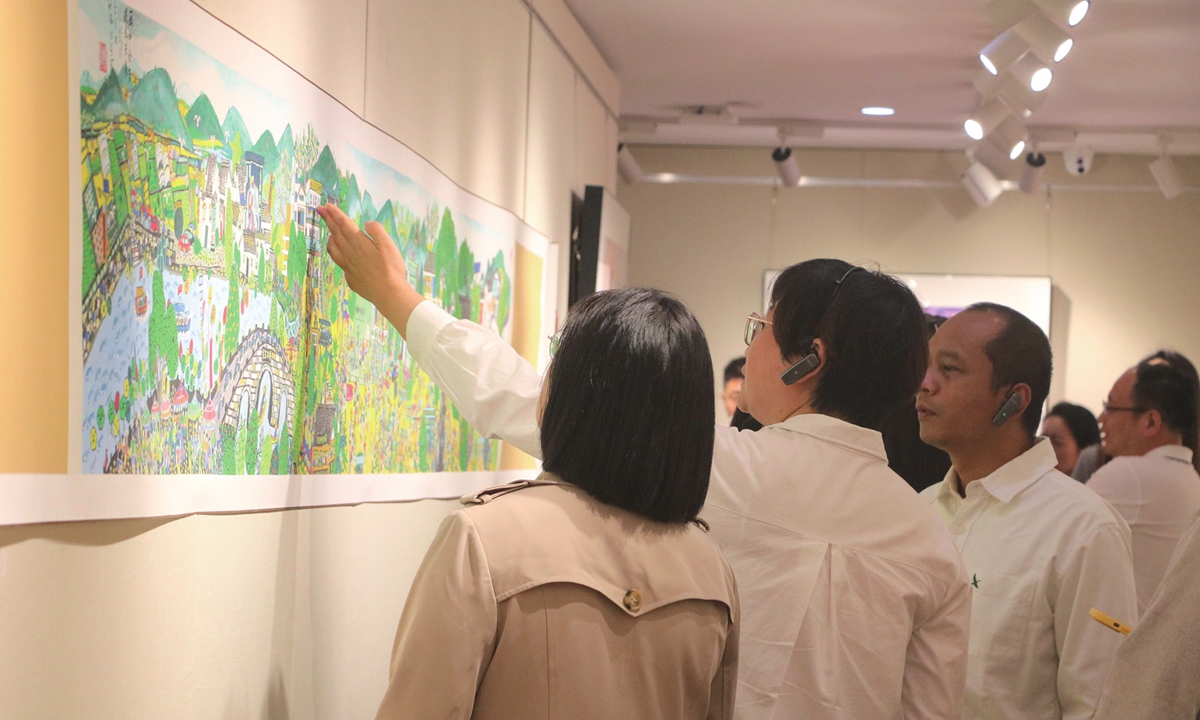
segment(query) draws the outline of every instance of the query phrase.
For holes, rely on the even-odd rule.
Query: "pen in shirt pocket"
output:
[[[1132,631],[1131,627],[1114,619],[1096,608],[1092,608],[1089,613],[1092,618],[1101,624],[1117,632],[1127,635]]]

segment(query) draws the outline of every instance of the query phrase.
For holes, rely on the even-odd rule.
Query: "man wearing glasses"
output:
[[[1116,508],[1130,525],[1139,614],[1144,613],[1163,578],[1180,538],[1200,510],[1200,478],[1193,465],[1197,423],[1196,375],[1192,364],[1179,354],[1163,352],[1148,358],[1121,375],[1110,391],[1100,418],[1104,451],[1114,459],[1094,473],[1087,485]]]
[[[766,427],[756,433],[716,426],[712,473],[703,516],[734,570],[739,588],[742,621],[736,717],[746,720],[763,718],[959,720],[964,685],[971,595],[963,564],[943,523],[889,467],[879,427],[896,408],[913,400],[927,357],[922,308],[909,289],[894,278],[834,260],[812,260],[786,269],[775,282],[768,317],[748,318],[745,377],[738,404]],[[381,309],[406,339],[412,356],[452,399],[461,414],[484,436],[502,438],[537,458],[541,455],[536,417],[542,381],[535,369],[497,336],[469,321],[456,319],[415,293],[392,243],[373,244],[345,215],[330,207],[325,212],[351,288]]]

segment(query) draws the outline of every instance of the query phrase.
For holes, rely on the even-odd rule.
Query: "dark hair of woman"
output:
[[[1139,363],[1136,369],[1136,378],[1132,393],[1135,406],[1157,410],[1161,415],[1166,426],[1180,434],[1183,445],[1193,451],[1193,464],[1200,472],[1200,459],[1197,455],[1200,426],[1200,378],[1194,365],[1182,354],[1169,351],[1159,351]]]
[[[1049,412],[1047,416],[1056,416],[1062,419],[1075,441],[1077,448],[1081,450],[1101,442],[1100,430],[1095,415],[1085,407],[1067,402],[1058,402]]]
[[[926,369],[928,350],[923,309],[912,291],[900,281],[878,271],[866,270],[849,272],[854,266],[839,259],[817,259],[796,264],[781,272],[772,289],[773,331],[785,361],[795,362],[808,353],[814,339],[819,337],[826,346],[827,361],[813,394],[812,407],[820,413],[837,416],[862,427],[878,429],[897,408],[913,399]]]
[[[942,481],[952,465],[949,455],[944,451],[924,443],[920,438],[920,425],[915,406],[915,397],[895,411],[884,423],[881,430],[889,467],[917,492]],[[946,318],[925,314],[925,335],[926,343],[934,335]]]
[[[705,335],[693,314],[676,298],[654,289],[631,288],[596,293],[579,301],[570,312],[548,372],[548,392],[542,416],[540,433],[544,469],[579,487],[598,500],[659,522],[684,523],[695,519],[705,500],[713,455],[715,413],[712,389],[713,369]]]

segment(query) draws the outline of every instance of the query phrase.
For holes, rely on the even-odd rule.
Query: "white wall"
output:
[[[372,718],[385,687],[392,639],[411,579],[439,522],[457,502],[428,501],[282,512],[0,528],[0,717],[13,719],[286,718]],[[403,2],[292,0],[201,0],[200,4],[434,163],[462,186],[516,213],[566,249],[571,195],[592,182],[615,188],[616,81],[559,0],[538,1],[536,11],[520,0],[407,0]],[[16,0],[26,15],[42,13],[42,0]],[[0,472],[28,470],[4,465],[9,448],[0,437]],[[66,99],[67,79],[61,70],[44,81],[59,84]],[[66,283],[65,262],[47,282]],[[46,21],[66,26],[60,12]],[[4,351],[21,353],[21,339]]]
[[[1071,186],[1138,185],[1149,191],[1063,190],[1029,196],[1008,191],[990,209],[976,209],[962,189],[776,188],[730,184],[620,185],[618,198],[632,215],[630,273],[632,282],[673,291],[695,311],[707,333],[716,369],[745,350],[741,335],[747,313],[762,308],[762,271],[817,257],[837,257],[857,263],[876,263],[889,272],[1050,275],[1055,287],[1051,335],[1057,366],[1050,400],[1068,399],[1098,410],[1113,381],[1125,368],[1159,347],[1173,347],[1200,362],[1200,194],[1190,193],[1168,202],[1158,193],[1146,165],[1150,158],[1101,156],[1086,179],[1068,178],[1057,155],[1050,157],[1046,180]],[[956,180],[966,163],[961,153],[820,150],[796,153],[803,174],[820,177]],[[637,147],[632,150],[645,171],[708,175],[774,176],[767,149]],[[1177,165],[1190,185],[1200,185],[1200,160],[1177,157]]]

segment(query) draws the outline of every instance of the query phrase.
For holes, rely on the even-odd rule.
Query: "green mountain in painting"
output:
[[[155,68],[147,73],[143,79],[133,88],[129,102],[130,109],[134,115],[158,132],[177,139],[187,147],[191,148],[191,140],[179,110],[179,103],[169,74],[163,68]]]
[[[225,141],[226,145],[232,145],[238,134],[242,136],[242,147],[245,148],[249,146],[250,142],[250,136],[246,126],[237,108],[231,106],[226,115],[224,121],[221,126],[224,133]]]
[[[348,197],[344,199],[346,206],[346,211],[349,216],[354,217],[362,211],[361,191],[356,176],[351,174],[348,181]],[[363,217],[361,222],[366,222],[367,218]]]
[[[85,108],[95,119],[110,120],[128,112],[128,106],[125,101],[120,82],[115,72],[110,72],[105,78],[98,91],[95,99],[89,108]]]
[[[321,183],[328,194],[336,194],[340,177],[333,155],[327,144],[322,150],[316,163],[312,168],[311,177]]]
[[[207,140],[212,138],[224,144],[224,136],[221,126],[211,102],[206,94],[201,93],[192,105],[184,119],[185,124],[192,140]]]
[[[264,167],[267,173],[272,174],[276,172],[280,165],[281,155],[273,136],[268,129],[260,137],[251,150],[264,158]]]
[[[363,194],[361,202],[361,209],[363,221],[366,222],[377,217],[378,211],[375,207],[370,192],[367,192]]]

